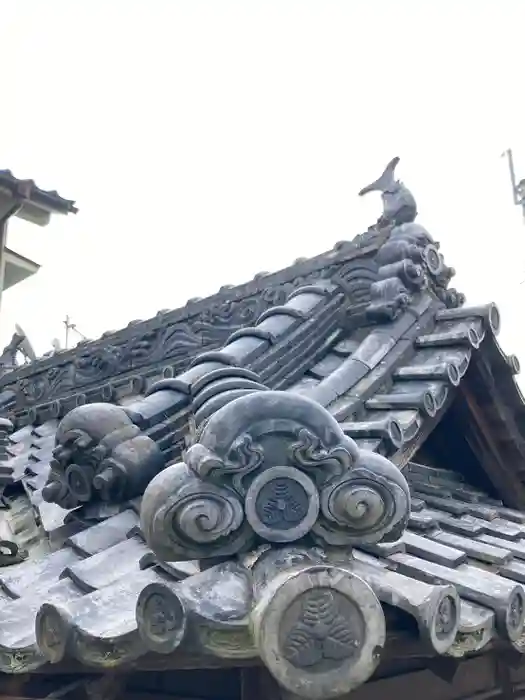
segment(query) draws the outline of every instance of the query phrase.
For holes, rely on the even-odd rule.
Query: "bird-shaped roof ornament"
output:
[[[379,178],[364,188],[359,193],[359,197],[373,191],[380,191],[383,204],[383,213],[377,223],[377,227],[382,228],[389,225],[398,225],[406,223],[412,223],[415,219],[417,215],[417,205],[414,197],[408,188],[395,178],[395,169],[401,159],[395,156],[388,164]]]

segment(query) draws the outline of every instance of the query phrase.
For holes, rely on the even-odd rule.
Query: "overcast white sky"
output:
[[[78,217],[58,218],[43,230],[16,220],[10,230],[9,245],[44,264],[38,275],[4,294],[0,338],[5,345],[19,321],[40,353],[49,348],[52,336],[64,337],[64,315],[71,315],[81,331],[91,337],[217,290],[223,284],[244,282],[259,271],[279,269],[298,257],[316,254],[362,231],[379,215],[379,198],[358,199],[357,190],[377,176],[391,156],[400,155],[399,175],[417,195],[421,221],[440,242],[447,261],[459,271],[455,282],[472,303],[497,300],[503,314],[502,343],[525,363],[524,297],[525,293],[525,230],[518,208],[513,208],[506,164],[499,154],[510,145],[515,149],[519,175],[525,176],[523,73],[524,0],[384,0],[15,0],[0,5],[0,44],[2,99],[0,118],[0,165],[78,202]]]

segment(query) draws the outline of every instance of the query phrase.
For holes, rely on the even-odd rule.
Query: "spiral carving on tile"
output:
[[[141,512],[142,528],[149,546],[163,559],[217,557],[242,551],[258,542],[293,542],[308,536],[322,545],[341,546],[362,542],[376,542],[385,537],[399,537],[407,523],[409,511],[409,492],[405,479],[397,468],[383,457],[360,450],[354,441],[345,435],[337,422],[323,407],[306,397],[278,391],[255,391],[230,402],[210,417],[185,455],[185,462],[170,466],[152,480],[144,494]]]
[[[398,478],[399,471],[393,471],[391,463],[378,455],[370,454],[341,480],[324,488],[321,494],[321,507],[324,518],[319,520],[314,530],[315,537],[322,543],[334,546],[352,543],[353,544],[376,542],[386,538],[392,540],[399,539],[407,524],[410,510],[410,499],[402,480]]]
[[[212,491],[192,494],[176,500],[166,513],[166,519],[170,520],[174,531],[182,539],[186,539],[191,542],[202,543],[212,542],[216,540],[227,536],[241,525],[243,517],[242,507],[236,499],[229,499],[220,493]]]
[[[247,549],[253,543],[254,534],[246,522],[242,499],[231,489],[201,480],[183,463],[177,463],[160,472],[150,483],[143,497],[141,508],[141,518],[142,530],[149,545],[161,560],[172,561],[179,559],[199,559],[211,556],[228,556]]]

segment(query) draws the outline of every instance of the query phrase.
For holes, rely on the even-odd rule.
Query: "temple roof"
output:
[[[0,671],[19,673],[71,658],[98,669],[137,664],[149,653],[199,659],[198,665],[255,663],[259,658],[286,689],[314,700],[347,692],[372,676],[386,645],[401,655],[402,642],[417,639],[425,654],[459,657],[501,644],[516,654],[523,652],[525,604],[525,452],[524,403],[514,378],[520,366],[496,342],[500,321],[496,306],[470,307],[449,284],[453,271],[426,230],[415,222],[415,204],[387,172],[374,186],[399,194],[401,205],[386,203],[379,223],[356,239],[314,259],[204,299],[4,376],[0,389],[4,420],[1,470],[5,509],[0,513],[4,554],[0,574]]]

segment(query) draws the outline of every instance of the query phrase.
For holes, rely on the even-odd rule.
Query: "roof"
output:
[[[459,658],[500,644],[517,655],[523,652],[525,609],[525,547],[524,401],[513,378],[520,366],[498,346],[499,313],[493,304],[469,308],[449,284],[452,272],[429,233],[413,221],[415,209],[399,182],[383,182],[385,197],[395,194],[404,200],[398,207],[387,201],[378,224],[355,241],[307,262],[156,318],[13,372],[2,380],[0,400],[16,429],[10,434],[7,419],[0,426],[1,477],[4,485],[3,558],[0,573],[0,671],[21,673],[72,658],[98,670],[136,664],[147,654],[196,658],[201,666],[263,662],[282,686],[299,696],[320,700],[350,691],[373,675],[385,647],[417,638],[424,654]]]
[[[26,257],[6,247],[4,249],[5,268],[4,277],[4,291],[23,281],[40,270],[40,265]]]
[[[56,213],[61,214],[78,213],[74,201],[63,198],[57,191],[44,190],[38,187],[34,181],[29,179],[19,179],[9,170],[0,170],[0,196],[3,192],[13,200],[22,202],[22,206],[17,215],[40,225],[45,225],[49,219],[49,214]]]

